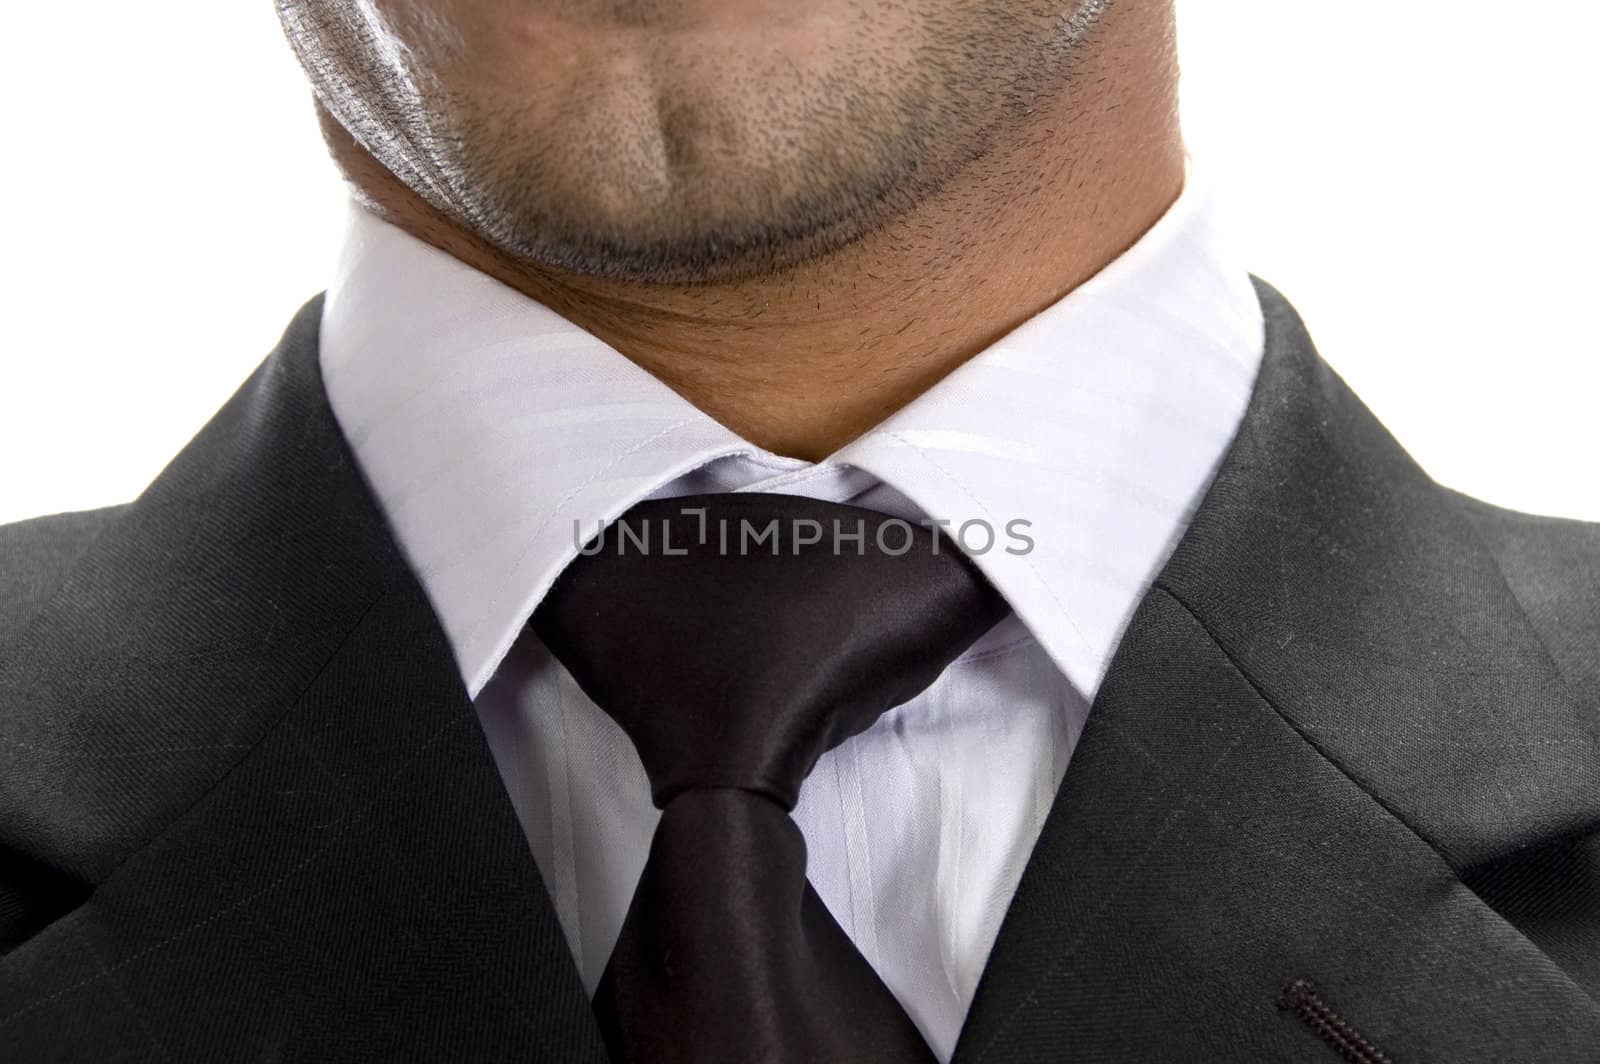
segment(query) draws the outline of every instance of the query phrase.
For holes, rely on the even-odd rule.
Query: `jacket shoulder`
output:
[[[1549,651],[1557,667],[1577,695],[1589,705],[1600,708],[1600,523],[1528,514],[1504,508],[1452,492],[1501,569],[1507,584]]]
[[[83,552],[125,509],[125,504],[42,516],[0,526],[0,647],[10,643],[61,583]]]

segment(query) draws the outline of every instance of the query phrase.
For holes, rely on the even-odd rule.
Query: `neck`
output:
[[[774,453],[812,460],[826,457],[903,406],[975,354],[1094,275],[1138,239],[1168,208],[1183,186],[1183,150],[1177,118],[1177,72],[1170,5],[1113,5],[1064,89],[936,194],[839,253],[766,277],[702,285],[633,285],[554,272],[513,260],[430,207],[369,156],[324,112],[323,127],[337,160],[366,206],[407,231],[541,302],[602,339],[738,435]]]

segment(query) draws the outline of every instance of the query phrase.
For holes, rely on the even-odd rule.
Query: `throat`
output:
[[[425,203],[325,118],[323,132],[367,208],[455,257],[530,296],[601,339],[742,438],[777,455],[815,461],[826,457],[917,398],[957,367],[1069,293],[1123,253],[1162,216],[1183,189],[1185,162],[1177,109],[1177,71],[1169,14],[1112,5],[1096,48],[1060,94],[1044,101],[939,189],[841,250],[766,275],[700,283],[646,284],[563,272],[513,258]]]

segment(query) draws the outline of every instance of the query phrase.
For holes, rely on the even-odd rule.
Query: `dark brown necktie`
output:
[[[562,575],[533,618],[535,630],[596,704],[622,726],[641,756],[661,815],[648,859],[593,1004],[614,1059],[627,1064],[900,1064],[934,1059],[915,1026],[832,917],[806,879],[804,838],[790,816],[803,782],[821,755],[928,687],[948,664],[1006,613],[1005,604],[947,538],[871,511],[788,496],[751,493],[641,503],[594,542]]]

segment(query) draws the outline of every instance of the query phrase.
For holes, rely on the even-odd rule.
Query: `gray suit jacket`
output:
[[[1600,1046],[1600,529],[1502,511],[1441,488],[1424,475],[1317,356],[1290,306],[1263,284],[1269,348],[1244,425],[1193,523],[1146,597],[1122,643],[1007,916],[956,1052],[956,1061],[1597,1061]],[[261,368],[148,490],[131,504],[0,528],[0,1059],[11,1061],[604,1060],[581,984],[437,621],[393,541],[325,403],[315,346],[321,304],[309,304]]]

